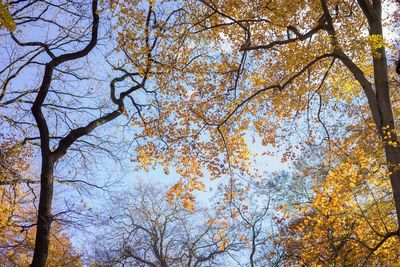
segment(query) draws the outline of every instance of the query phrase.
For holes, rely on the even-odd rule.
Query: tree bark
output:
[[[374,80],[377,100],[381,121],[376,123],[383,142],[385,147],[385,153],[388,169],[390,173],[390,178],[397,218],[398,226],[400,226],[400,172],[399,168],[400,160],[400,151],[398,144],[394,146],[388,141],[398,143],[398,139],[392,106],[390,92],[387,59],[384,43],[382,46],[377,49],[373,53]],[[381,19],[382,11],[381,1],[377,0],[373,2],[373,6],[368,8],[370,15],[368,19],[370,27],[370,36],[379,36],[383,40],[382,17]],[[386,133],[393,130],[390,137],[385,139]],[[382,129],[387,126],[386,130]]]
[[[35,243],[34,254],[31,266],[34,267],[45,266],[47,261],[48,253],[48,249],[50,241],[50,233],[52,218],[51,209],[52,211],[53,184],[54,174],[53,176],[55,162],[51,156],[46,157],[42,157],[41,180],[39,205],[36,238]]]
[[[396,209],[397,221],[398,219],[398,225],[400,225],[400,171],[399,167],[400,161],[400,150],[399,148],[395,148],[391,146],[387,146],[385,147],[385,151],[388,167],[388,169],[391,174],[390,175],[390,179],[392,190],[395,205]]]
[[[377,130],[383,143],[387,166],[390,173],[389,177],[391,182],[394,203],[396,208],[397,223],[400,227],[400,171],[399,167],[400,161],[400,150],[398,136],[396,132],[396,128],[391,99],[390,92],[387,59],[384,42],[374,51],[371,51],[373,56],[374,80],[374,85],[371,84],[360,69],[356,65],[342,50],[336,51],[338,57],[358,81],[363,88],[368,100],[370,111],[376,125]],[[381,0],[375,0],[371,2],[366,0],[357,0],[358,3],[368,21],[370,37],[381,38],[383,42],[382,11],[382,5]],[[329,11],[327,10],[326,1],[321,0],[325,5],[325,13],[327,17],[330,17]],[[335,34],[332,22],[329,33],[333,35]],[[389,143],[389,141],[397,143],[395,145]],[[389,130],[391,134],[387,135]]]
[[[88,124],[87,126],[71,131],[65,138],[61,140],[57,150],[52,152],[50,148],[50,134],[47,122],[42,110],[43,105],[49,91],[53,77],[53,73],[56,67],[65,62],[72,61],[87,56],[97,43],[99,23],[99,18],[97,11],[98,0],[92,0],[92,17],[93,15],[92,29],[90,42],[81,50],[70,53],[63,54],[57,57],[53,56],[51,61],[46,64],[41,85],[39,89],[31,110],[36,122],[40,136],[40,145],[42,161],[40,180],[40,193],[36,235],[34,253],[30,267],[45,267],[48,255],[52,217],[52,204],[54,181],[54,166],[66,152],[70,145],[83,135],[90,133],[93,129],[118,116],[122,113],[120,104],[117,110]]]

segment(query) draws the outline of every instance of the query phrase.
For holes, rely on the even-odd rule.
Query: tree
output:
[[[20,185],[9,186],[1,185],[0,190],[1,205],[0,212],[0,264],[4,266],[29,266],[31,259],[35,241],[35,231],[34,227],[36,219],[36,210],[34,209],[31,192],[23,190]],[[82,266],[79,253],[74,250],[68,235],[63,230],[60,224],[58,222],[54,223],[50,233],[51,245],[49,248],[48,266]]]
[[[195,189],[205,168],[214,177],[221,177],[235,170],[248,171],[249,152],[244,134],[249,130],[260,136],[265,145],[278,145],[291,148],[295,134],[306,136],[303,146],[320,144],[334,138],[347,137],[346,128],[350,123],[342,117],[359,110],[363,113],[350,115],[360,121],[367,115],[376,128],[370,135],[379,135],[382,145],[380,152],[386,156],[387,174],[390,178],[398,225],[400,221],[400,172],[398,168],[400,157],[396,129],[396,115],[393,111],[391,93],[395,95],[395,60],[388,59],[387,50],[391,48],[390,40],[383,35],[384,26],[382,1],[267,1],[186,1],[181,4],[186,24],[180,36],[184,36],[171,62],[177,61],[187,67],[183,70],[175,68],[157,75],[163,107],[158,115],[145,117],[146,123],[137,120],[134,124],[145,129],[146,137],[133,160],[144,166],[175,166],[178,173],[187,181],[172,189],[172,194],[182,197],[188,196]],[[128,32],[121,32],[120,45],[126,45],[129,53],[130,41]],[[330,119],[322,118],[327,108],[331,108]]]
[[[142,110],[148,104],[140,104],[134,95],[141,91],[151,94],[145,87],[151,61],[151,55],[154,51],[159,39],[155,38],[142,38],[143,42],[136,58],[124,56],[124,49],[119,49],[121,56],[116,56],[115,65],[109,57],[104,57],[107,48],[115,52],[114,40],[110,38],[103,43],[102,29],[107,32],[106,23],[100,23],[98,1],[48,1],[11,1],[9,9],[16,26],[15,30],[5,35],[5,42],[2,49],[8,57],[2,59],[5,63],[1,70],[1,93],[0,98],[1,118],[0,122],[3,130],[24,136],[23,143],[29,142],[35,145],[40,154],[41,167],[40,174],[40,191],[36,238],[32,266],[45,266],[50,244],[51,226],[56,217],[52,209],[55,182],[66,183],[81,183],[85,185],[94,185],[84,180],[74,179],[56,179],[63,170],[58,167],[62,164],[81,163],[81,159],[97,150],[113,153],[103,147],[112,144],[112,138],[108,139],[95,130],[105,124],[115,120],[125,114],[128,118],[128,108],[133,108],[132,116],[140,116]],[[137,25],[137,33],[144,36],[161,29],[148,14],[144,14],[148,19]],[[111,69],[107,78],[93,76],[96,71],[105,64]],[[133,68],[125,69],[123,64],[119,64],[121,58],[131,62],[142,61]],[[104,51],[100,49],[101,57],[90,58],[100,44],[105,45]],[[31,29],[38,27],[42,29],[38,35],[32,34]],[[110,9],[106,4],[104,8],[105,17]],[[100,90],[93,90],[97,85]],[[76,173],[75,165],[71,168]],[[90,66],[98,68],[93,71]],[[61,174],[70,176],[67,172]]]
[[[284,197],[281,196],[281,188],[285,183],[281,176],[275,181],[268,176],[264,177],[263,176],[240,180],[238,177],[234,183],[234,188],[228,188],[232,186],[231,180],[228,185],[220,186],[217,194],[218,200],[215,207],[217,220],[220,224],[224,224],[234,226],[225,230],[231,235],[237,235],[241,241],[239,249],[237,253],[232,253],[239,266],[282,266],[285,262],[285,248],[283,242],[277,242],[279,235],[279,225],[275,221],[277,217],[276,214],[279,206],[282,205],[281,201]],[[285,192],[287,196],[287,190]]]
[[[352,265],[375,266],[392,265],[398,262],[399,254],[396,250],[398,242],[396,217],[394,213],[395,208],[391,196],[391,188],[387,181],[387,173],[383,155],[379,158],[372,152],[377,150],[381,145],[380,139],[371,134],[372,128],[366,123],[363,125],[357,125],[356,129],[364,129],[353,133],[344,140],[336,143],[343,152],[331,151],[331,157],[322,158],[316,153],[306,158],[298,168],[294,179],[306,179],[310,181],[308,188],[309,193],[307,201],[293,204],[285,212],[285,218],[289,217],[287,223],[282,224],[283,242],[289,256],[287,260],[291,264],[314,264],[329,265],[334,264],[342,266]],[[316,164],[306,163],[310,158],[316,160]],[[323,150],[317,153],[324,155]],[[342,157],[335,157],[340,153]]]
[[[239,248],[240,240],[221,225],[214,222],[213,218],[206,214],[206,210],[198,210],[191,212],[184,208],[181,203],[169,204],[166,199],[164,190],[154,185],[139,183],[132,191],[126,192],[114,199],[103,219],[102,232],[95,241],[99,246],[95,245],[95,264],[103,266],[122,266],[126,265],[139,266],[205,266],[226,264],[229,260],[229,254]]]
[[[0,264],[4,266],[29,266],[32,254],[32,250],[34,245],[35,235],[34,227],[36,219],[36,212],[33,198],[35,197],[32,193],[31,188],[21,185],[21,180],[27,181],[30,174],[28,170],[30,163],[32,150],[25,146],[21,146],[20,142],[8,138],[1,143],[0,148],[1,161],[0,182],[0,198],[1,202],[0,211]],[[52,245],[49,250],[49,258],[48,263],[52,266],[82,266],[79,254],[73,250],[69,237],[63,230],[60,224],[56,222],[51,231]]]
[[[258,135],[264,144],[288,150],[284,157],[289,160],[294,156],[295,144],[301,143],[299,149],[325,144],[338,157],[342,157],[341,143],[361,121],[374,125],[374,130],[368,131],[371,140],[378,136],[381,144],[378,155],[370,149],[368,158],[379,160],[385,156],[385,169],[390,180],[396,214],[396,228],[384,237],[399,236],[398,227],[400,220],[400,151],[396,129],[396,111],[392,107],[392,100],[396,96],[395,65],[386,52],[392,46],[389,39],[383,37],[382,0],[339,1],[335,0],[261,1],[144,1],[111,1],[113,33],[118,37],[109,39],[116,59],[105,58],[118,76],[106,79],[109,83],[106,96],[91,106],[86,93],[82,96],[71,91],[71,87],[90,92],[91,85],[81,71],[93,80],[86,68],[73,68],[90,58],[99,42],[102,30],[96,1],[70,1],[48,2],[23,0],[14,2],[8,7],[17,29],[7,34],[7,42],[2,47],[9,57],[0,72],[2,81],[0,100],[2,124],[14,131],[22,132],[26,141],[38,142],[41,157],[40,194],[35,250],[32,266],[45,266],[51,231],[53,194],[56,168],[71,152],[81,153],[84,146],[95,147],[103,141],[98,135],[97,128],[126,114],[137,133],[134,138],[137,145],[133,159],[139,168],[147,169],[161,164],[167,174],[171,167],[182,177],[168,193],[169,202],[179,197],[187,209],[194,210],[194,190],[203,190],[205,186],[201,178],[207,170],[214,179],[227,176],[233,181],[236,174],[250,174],[253,168],[250,161],[251,155],[247,140]],[[29,35],[30,27],[46,27],[43,36]],[[129,117],[127,103],[131,103],[133,114]],[[348,143],[358,144],[355,139],[348,139]],[[33,118],[25,115],[32,110]],[[113,40],[118,42],[116,53]],[[31,82],[27,87],[23,80]]]
[[[9,11],[7,7],[7,2],[5,3],[4,4],[2,0],[0,3],[0,29],[4,28],[8,30],[14,30],[15,28],[15,24]]]

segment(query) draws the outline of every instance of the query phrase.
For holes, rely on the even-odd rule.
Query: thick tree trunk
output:
[[[388,168],[391,174],[390,175],[390,180],[393,194],[394,202],[396,209],[396,213],[397,217],[398,225],[400,225],[400,167],[399,169],[400,163],[400,150],[399,148],[395,148],[392,146],[386,146],[385,148],[385,152],[387,160]]]
[[[50,232],[52,219],[52,215],[51,211],[52,207],[54,168],[55,162],[51,156],[46,156],[42,155],[41,184],[40,196],[39,205],[36,237],[34,253],[33,259],[30,267],[44,267],[46,264],[50,239]]]
[[[61,64],[87,56],[97,43],[99,23],[99,18],[97,11],[98,0],[92,0],[92,14],[93,18],[91,38],[89,43],[81,50],[70,53],[66,53],[52,58],[52,60],[46,64],[42,82],[35,100],[32,107],[32,113],[36,121],[40,135],[42,161],[41,176],[41,183],[37,224],[36,238],[34,252],[31,267],[44,267],[47,261],[50,239],[50,233],[52,218],[52,203],[54,180],[54,167],[56,163],[67,151],[70,146],[79,138],[89,133],[97,127],[117,117],[122,114],[123,100],[119,100],[119,106],[117,110],[95,120],[85,126],[71,131],[66,137],[61,140],[57,149],[52,152],[50,148],[50,134],[47,122],[42,110],[43,105],[47,96],[52,81],[54,69]]]
[[[385,153],[388,169],[390,173],[390,178],[397,218],[398,228],[400,225],[400,171],[399,167],[400,161],[400,149],[398,146],[398,136],[396,132],[396,126],[392,106],[389,83],[389,79],[386,53],[384,44],[382,43],[380,47],[373,52],[374,82],[375,83],[376,97],[378,106],[380,121],[376,122],[378,130],[384,143],[385,149]],[[370,35],[381,38],[383,43],[382,14],[382,10],[381,1],[374,1],[374,9],[370,11],[370,17],[367,17],[370,25]],[[387,131],[391,131],[390,138],[385,138]],[[397,143],[394,147],[389,141]],[[383,130],[384,126],[387,129]]]

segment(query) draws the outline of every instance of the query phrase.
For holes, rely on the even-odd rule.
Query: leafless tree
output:
[[[55,182],[82,184],[86,186],[97,186],[96,184],[70,176],[62,166],[70,165],[73,173],[80,164],[85,170],[88,161],[98,161],[98,151],[113,156],[115,151],[110,150],[110,145],[126,142],[117,141],[114,132],[97,130],[100,126],[128,115],[127,109],[133,109],[132,116],[138,116],[146,104],[140,104],[132,95],[141,90],[154,96],[154,92],[145,89],[150,66],[146,64],[140,67],[141,72],[136,70],[130,71],[125,70],[123,64],[113,64],[107,60],[106,51],[113,51],[115,43],[112,38],[108,38],[107,20],[99,16],[98,0],[54,1],[32,0],[10,1],[11,14],[17,26],[15,32],[1,34],[5,42],[1,44],[0,95],[0,126],[2,131],[19,136],[23,143],[29,142],[37,146],[41,168],[39,178],[28,182],[40,184],[40,194],[38,205],[36,240],[32,266],[45,266],[49,247],[49,238],[51,223],[57,218],[52,209]],[[146,63],[151,59],[158,38],[146,38]],[[154,15],[150,10],[143,31],[155,30],[155,20],[150,18]],[[128,124],[129,120],[125,119],[124,125]],[[108,72],[103,71],[108,66]],[[123,60],[136,60],[130,58]]]
[[[224,199],[217,202],[218,204],[228,200],[226,207],[219,216],[223,218],[229,217],[233,218],[231,224],[236,226],[229,231],[236,236],[242,241],[241,242],[238,252],[233,255],[239,266],[275,266],[284,266],[286,254],[285,249],[278,241],[280,234],[279,226],[276,221],[277,215],[277,209],[286,198],[282,189],[287,186],[288,179],[282,178],[281,176],[270,174],[261,177],[243,180],[236,180],[236,184],[233,190],[237,193],[230,199],[229,194],[226,190],[222,190]]]
[[[177,203],[169,204],[165,197],[165,191],[159,187],[148,184],[139,184],[133,190],[115,198],[110,206],[104,222],[105,230],[96,241],[96,264],[103,266],[223,266],[231,260],[229,254],[239,249],[241,241],[232,235],[228,242],[223,245],[223,238],[219,233],[220,227],[212,221],[205,211],[200,209],[190,212]]]

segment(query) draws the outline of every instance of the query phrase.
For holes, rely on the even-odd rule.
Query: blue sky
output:
[[[131,188],[140,180],[153,182],[159,184],[171,185],[179,179],[176,173],[172,171],[170,175],[165,174],[161,168],[157,168],[149,172],[141,171],[134,171],[134,165],[129,161],[130,155],[135,147],[126,147],[125,151],[115,151],[122,157],[121,162],[113,161],[104,154],[96,152],[89,166],[91,170],[87,171],[77,169],[76,177],[101,185],[110,180],[120,181],[111,188],[114,192]],[[68,88],[73,92],[79,92],[81,88],[91,88],[96,98],[81,99],[83,105],[89,104],[93,107],[100,105],[102,101],[108,101],[109,87],[109,82],[115,73],[111,72],[110,66],[104,61],[104,56],[111,48],[113,44],[106,41],[92,52],[89,57],[90,64],[84,65],[86,60],[76,61],[69,66],[74,68],[80,64],[85,66],[84,72],[90,77],[97,79],[93,81],[83,81],[78,84],[71,83]],[[95,197],[83,194],[64,186],[56,184],[55,209],[63,209],[66,201],[71,201],[71,197],[77,206],[83,206],[83,201],[88,202],[88,208],[92,207],[96,209],[108,203],[107,194],[97,190]],[[136,129],[130,126],[122,127],[127,121],[124,116],[117,120],[101,127],[95,131],[95,134],[102,134],[111,136],[113,140],[121,146],[130,142]],[[259,155],[256,159],[255,167],[262,173],[267,173],[284,170],[289,170],[291,163],[281,163],[282,152],[276,152],[274,156]],[[40,80],[43,67],[34,67],[22,73],[21,78],[14,81],[12,85],[14,89],[34,88]],[[226,181],[229,177],[223,177],[219,180],[211,181],[205,177],[207,191],[195,193],[199,204],[207,204],[218,183]],[[35,40],[42,39],[53,32],[45,32],[39,27],[33,27],[17,35],[25,40]],[[275,150],[270,147],[264,147],[257,137],[253,143],[253,139],[249,133],[246,137],[251,151],[255,154],[261,154],[266,151]],[[93,116],[75,115],[71,113],[71,126],[76,126],[88,121]],[[72,170],[64,162],[57,167],[58,175],[68,178],[72,176],[68,172]],[[72,157],[66,157],[66,161],[73,163],[72,167],[82,164],[79,154],[71,153]],[[79,236],[79,232],[74,232],[74,241],[78,246],[85,245],[86,240]],[[33,166],[35,173],[39,170],[40,156],[37,152]],[[2,42],[0,50],[10,45],[10,40],[1,36]],[[398,38],[398,33],[385,31],[386,35],[392,39]],[[53,133],[58,134],[65,134],[67,127],[60,127]],[[54,126],[58,121],[49,113],[50,123]],[[7,54],[1,52],[1,63],[6,62]],[[33,120],[24,112],[20,112],[24,120]],[[40,61],[48,61],[48,56],[41,56]],[[105,108],[102,112],[92,111],[96,116],[109,109]],[[65,104],[73,104],[74,99],[69,99]],[[50,95],[49,99],[58,100],[54,95]],[[388,7],[389,12],[394,10]],[[60,85],[56,81],[55,86]],[[226,50],[230,49],[227,45]]]

